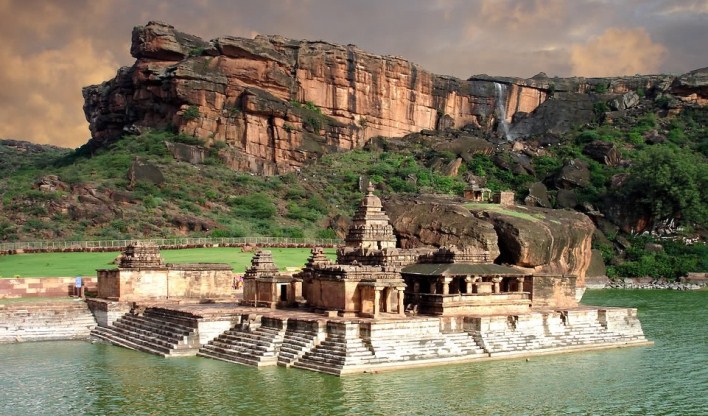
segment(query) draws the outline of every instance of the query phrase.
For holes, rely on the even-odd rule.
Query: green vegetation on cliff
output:
[[[544,134],[513,144],[476,129],[451,130],[417,133],[401,138],[373,138],[364,149],[327,154],[295,173],[264,178],[230,169],[220,157],[221,144],[207,147],[199,139],[163,131],[148,131],[139,135],[129,135],[89,156],[83,148],[75,152],[8,141],[0,142],[0,174],[9,179],[0,183],[0,241],[51,239],[114,239],[184,235],[224,237],[267,236],[332,238],[346,226],[339,216],[350,217],[360,198],[362,184],[370,179],[382,194],[403,193],[434,193],[460,196],[471,183],[496,191],[515,190],[517,202],[548,207],[577,209],[589,215],[599,227],[593,244],[604,252],[609,274],[619,276],[652,275],[676,277],[688,271],[706,271],[705,234],[708,217],[708,122],[708,107],[686,107],[677,115],[667,113],[661,100],[645,99],[642,108],[620,114],[604,113],[601,122],[591,123],[563,135]],[[165,142],[182,145],[183,151],[201,157],[198,162],[177,161]],[[300,107],[314,114],[318,112],[305,104]],[[137,168],[136,163],[159,171]],[[680,241],[698,241],[690,246]]]

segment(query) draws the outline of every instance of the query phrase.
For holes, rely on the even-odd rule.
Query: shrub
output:
[[[300,221],[304,220],[313,222],[317,220],[320,216],[318,212],[299,205],[291,202],[287,206],[288,211],[286,215],[288,218]]]
[[[607,92],[608,88],[609,87],[605,84],[601,83],[600,84],[596,84],[594,87],[594,92],[599,94],[603,94]]]
[[[322,128],[322,118],[315,115],[307,115],[304,120],[304,124],[309,127],[309,129],[316,133],[318,133]]]
[[[546,177],[559,171],[563,167],[563,162],[559,158],[550,156],[540,156],[533,159],[532,163],[537,176],[542,179]]]
[[[316,236],[317,238],[326,239],[337,239],[338,237],[334,229],[330,228],[325,228],[327,229],[322,229],[318,230]]]
[[[288,238],[304,238],[304,233],[302,229],[295,227],[284,227],[279,231],[280,236]]]
[[[184,111],[182,115],[182,119],[185,121],[189,121],[194,120],[200,117],[199,107],[195,105],[191,105],[193,106],[190,106]]]
[[[577,144],[586,144],[594,141],[598,141],[601,140],[600,134],[597,131],[593,130],[586,130],[581,133],[577,136],[575,140]]]
[[[248,195],[229,198],[228,204],[232,206],[232,210],[235,215],[247,218],[264,219],[269,219],[274,217],[276,213],[276,208],[270,197],[268,195],[261,193],[256,193]]]
[[[246,236],[246,232],[240,227],[236,226],[232,226],[226,229],[216,229],[211,232],[210,236],[216,238],[237,238]]]

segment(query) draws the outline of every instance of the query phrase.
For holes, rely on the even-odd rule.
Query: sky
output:
[[[129,53],[132,27],[156,20],[171,24],[178,30],[208,39],[226,35],[252,37],[258,34],[277,34],[296,39],[323,40],[343,44],[353,44],[372,53],[404,57],[432,72],[466,78],[475,74],[528,77],[543,71],[550,76],[605,76],[664,73],[682,73],[708,66],[708,0],[174,0],[110,1],[106,0],[0,0],[0,138],[24,140],[67,147],[78,147],[91,137],[83,112],[81,87],[111,79],[119,67],[132,65],[134,60]]]

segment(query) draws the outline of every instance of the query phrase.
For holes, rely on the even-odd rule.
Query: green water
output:
[[[444,366],[377,374],[354,375],[341,378],[294,369],[274,368],[256,369],[197,357],[165,359],[108,345],[83,342],[55,342],[0,345],[0,415],[130,414],[211,415],[591,415],[708,415],[708,292],[634,291],[588,291],[583,303],[599,305],[638,307],[646,336],[656,342],[655,346],[619,349],[507,360]]]

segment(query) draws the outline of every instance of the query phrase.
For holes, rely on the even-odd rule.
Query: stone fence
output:
[[[64,297],[74,295],[76,278],[74,277],[35,277],[33,278],[4,278],[0,279],[0,299],[35,297]],[[82,280],[86,291],[93,292],[97,291],[97,276],[82,276]]]
[[[339,239],[310,239],[275,237],[241,237],[237,238],[172,238],[168,239],[118,240],[72,241],[47,241],[0,243],[0,255],[5,255],[27,253],[58,252],[122,252],[129,243],[138,241],[157,245],[161,249],[172,249],[257,246],[266,247],[297,248],[307,248],[316,246],[323,247],[336,247],[344,243]]]

